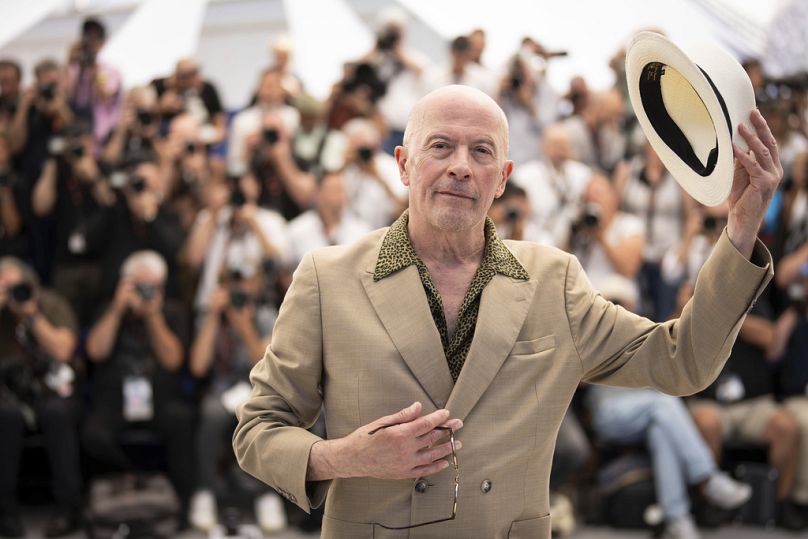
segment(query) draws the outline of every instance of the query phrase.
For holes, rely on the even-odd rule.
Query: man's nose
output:
[[[467,180],[471,177],[470,155],[468,147],[464,146],[459,146],[452,156],[452,159],[448,171],[450,177],[460,180]]]

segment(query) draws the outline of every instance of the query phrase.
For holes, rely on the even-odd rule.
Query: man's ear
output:
[[[408,160],[407,148],[403,146],[395,146],[394,154],[398,167],[401,181],[404,185],[409,187],[409,181],[406,169],[406,165]]]
[[[500,183],[495,194],[495,198],[499,198],[503,193],[508,180],[513,170],[513,161],[507,159],[503,168]]]

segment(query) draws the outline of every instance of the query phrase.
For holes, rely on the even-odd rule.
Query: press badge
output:
[[[86,241],[84,234],[78,231],[73,231],[75,232],[71,233],[68,239],[68,248],[71,254],[77,254],[75,255],[83,254],[86,250],[87,246]]]
[[[735,374],[728,374],[720,378],[716,390],[716,397],[718,401],[725,403],[731,403],[743,399],[745,395],[745,388],[743,383],[739,376]]]
[[[153,417],[153,392],[151,383],[144,376],[126,376],[123,381],[123,390],[124,418],[128,421],[150,421]]]

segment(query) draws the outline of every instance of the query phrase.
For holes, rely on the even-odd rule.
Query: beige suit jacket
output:
[[[496,274],[483,292],[475,335],[461,374],[454,386],[416,267],[411,266],[375,283],[372,276],[385,230],[377,231],[352,246],[327,248],[305,256],[281,308],[270,347],[252,372],[253,395],[238,411],[239,422],[233,444],[242,467],[306,510],[321,504],[327,491],[323,538],[550,538],[548,479],[558,427],[580,381],[635,387],[652,387],[676,395],[695,393],[708,385],[722,369],[748,308],[773,276],[769,253],[759,242],[753,259],[764,261],[764,268],[751,263],[732,246],[725,233],[699,276],[694,297],[679,320],[658,325],[607,302],[594,291],[575,258],[556,249],[523,242],[505,242],[532,278],[526,282]],[[417,400],[423,403],[425,413],[444,407],[465,422],[457,436],[464,444],[459,454],[460,486],[456,520],[398,532],[373,525],[404,526],[450,516],[453,498],[452,468],[428,478],[426,489],[415,487],[417,480],[341,479],[307,485],[305,479],[310,448],[320,438],[306,431],[325,407],[328,438],[342,437],[384,415],[395,413]]]

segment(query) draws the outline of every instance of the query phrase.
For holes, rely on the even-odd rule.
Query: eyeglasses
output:
[[[379,523],[373,524],[389,530],[402,530],[420,527],[456,519],[459,488],[459,468],[453,430],[448,427],[437,426],[435,429],[449,432],[451,451],[451,463],[454,469],[454,496],[451,516],[444,518],[412,525],[396,527],[397,526],[389,526]],[[394,424],[381,426],[367,433],[371,435],[384,428],[395,426]]]

